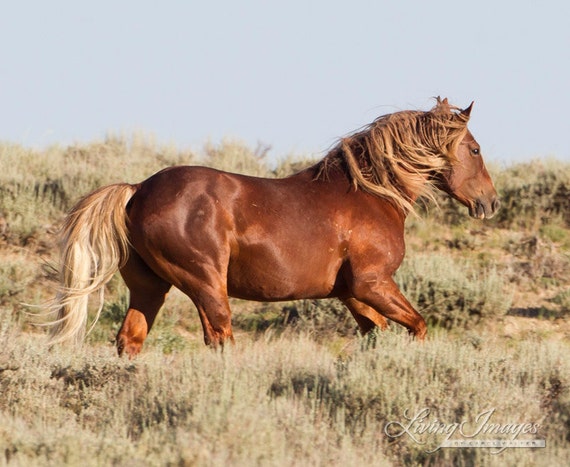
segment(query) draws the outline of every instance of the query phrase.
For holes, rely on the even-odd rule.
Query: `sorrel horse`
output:
[[[431,111],[402,111],[380,117],[365,128],[345,138],[315,165],[285,179],[265,179],[229,173],[203,167],[168,167],[139,184],[116,184],[102,188],[81,199],[68,215],[62,228],[61,287],[49,309],[57,314],[52,334],[52,342],[83,339],[87,322],[87,298],[93,292],[101,293],[100,312],[104,286],[118,269],[130,291],[130,304],[116,341],[119,354],[138,355],[171,286],[177,287],[194,302],[201,320],[206,344],[219,345],[233,338],[228,297],[265,301],[338,297],[350,311],[364,334],[376,325],[385,329],[388,319],[405,326],[419,340],[426,335],[426,323],[399,290],[392,277],[404,258],[404,221],[418,197],[432,194],[437,187],[467,206],[472,217],[490,218],[498,208],[497,194],[480,154],[480,147],[466,126],[473,104],[463,110],[439,99]]]

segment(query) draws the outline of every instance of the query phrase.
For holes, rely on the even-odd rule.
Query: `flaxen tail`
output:
[[[93,325],[98,320],[103,304],[104,286],[127,260],[129,247],[126,210],[127,203],[136,191],[136,187],[128,184],[117,184],[104,187],[86,196],[75,205],[64,221],[61,231],[61,253],[59,287],[55,298],[47,307],[49,312],[55,315],[50,342],[54,343],[71,341],[77,343],[82,342],[85,336],[87,322],[89,294],[99,293],[99,306]]]

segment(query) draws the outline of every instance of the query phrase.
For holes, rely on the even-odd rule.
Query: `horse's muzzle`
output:
[[[498,210],[500,206],[500,202],[498,198],[494,197],[493,199],[489,200],[478,199],[469,205],[469,212],[470,216],[475,218],[482,219],[490,219],[495,215]]]

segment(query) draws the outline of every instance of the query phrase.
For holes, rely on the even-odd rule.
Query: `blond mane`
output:
[[[459,108],[449,105],[447,99],[441,100],[438,96],[436,106],[429,111],[402,111],[382,116],[358,132],[342,139],[319,164],[316,179],[327,179],[331,170],[343,170],[349,178],[355,189],[361,189],[372,194],[389,200],[406,213],[413,212],[415,199],[420,196],[433,199],[435,186],[433,179],[435,175],[452,166],[456,159],[457,149],[467,130],[468,115],[461,112]]]

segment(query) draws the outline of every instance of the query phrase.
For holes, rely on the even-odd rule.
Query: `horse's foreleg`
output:
[[[203,329],[205,344],[215,347],[222,346],[228,340],[233,342],[233,336],[231,322],[231,311],[225,286],[226,280],[224,276],[216,270],[207,268],[201,269],[197,268],[191,272],[180,268],[176,272],[177,283],[175,285],[183,291],[193,302],[197,308]]]
[[[412,306],[400,291],[398,287],[391,277],[387,278],[381,278],[374,275],[365,277],[355,281],[353,288],[354,297],[375,309],[385,317],[406,327],[417,339],[424,340],[427,330],[425,320]]]
[[[231,320],[231,312],[227,296],[223,293],[207,293],[203,290],[198,294],[192,298],[198,310],[204,333],[204,340],[206,345],[211,345],[214,347],[223,346],[228,339],[232,344],[234,340],[232,331]]]
[[[388,323],[385,317],[380,314],[373,308],[351,297],[352,298],[344,299],[342,301],[352,314],[356,321],[363,335],[367,333],[376,326],[383,330],[384,330],[388,327]]]
[[[129,307],[121,328],[117,336],[117,349],[120,356],[125,353],[131,358],[140,353],[143,344],[153,324],[157,314],[164,302],[171,285],[155,274],[142,260],[136,253],[132,252],[127,263],[121,270],[121,274],[130,291],[130,298]]]

